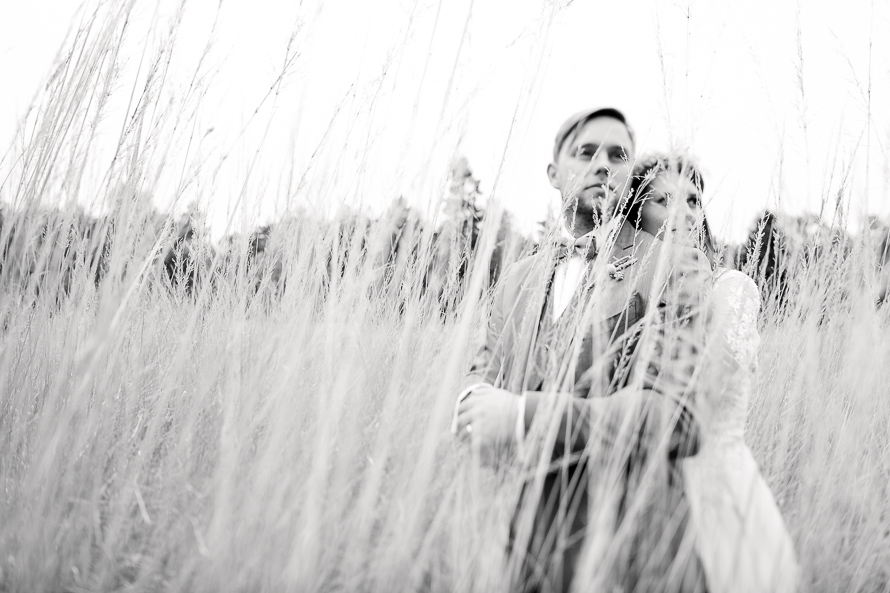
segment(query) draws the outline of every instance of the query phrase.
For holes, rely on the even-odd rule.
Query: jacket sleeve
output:
[[[504,271],[500,282],[496,285],[490,314],[485,327],[483,340],[472,359],[469,370],[461,382],[459,388],[461,392],[476,384],[498,385],[504,371],[505,350],[504,343],[505,324],[508,315],[506,297],[507,285],[511,282],[515,268],[512,266]]]
[[[535,419],[545,419],[545,430],[550,429],[551,422],[558,423],[552,457],[557,458],[567,454],[579,453],[588,448],[610,450],[617,448],[627,450],[636,437],[639,426],[638,419],[663,407],[663,398],[652,390],[644,389],[625,388],[608,397],[598,398],[579,397],[569,393],[525,392],[525,431],[530,430]]]

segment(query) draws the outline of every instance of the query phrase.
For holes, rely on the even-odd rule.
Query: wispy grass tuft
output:
[[[191,86],[173,102],[165,81],[178,26],[174,18],[159,54],[138,56],[144,65],[134,83],[123,87],[124,47],[134,3],[104,3],[85,16],[4,163],[0,274],[0,589],[14,591],[108,590],[489,591],[502,587],[509,562],[503,553],[516,482],[492,470],[477,468],[448,432],[455,388],[488,309],[488,271],[503,269],[530,245],[498,234],[482,222],[476,244],[459,227],[435,231],[396,208],[376,221],[295,212],[267,235],[235,237],[228,246],[209,249],[199,217],[189,220],[191,243],[178,217],[155,214],[145,189],[161,181],[183,193],[194,176],[214,168],[170,147],[188,144],[206,76],[200,64]],[[805,237],[777,263],[782,290],[761,279],[767,297],[759,328],[763,339],[747,437],[796,540],[806,591],[890,591],[890,398],[890,336],[887,306],[874,306],[881,276],[875,272],[874,244],[838,240],[827,232]],[[107,121],[120,123],[111,154],[100,150],[95,139]],[[76,209],[88,187],[97,218]],[[293,68],[299,52],[289,45],[283,71]],[[111,108],[110,97],[126,96],[122,112]],[[491,268],[485,254],[493,248],[501,259]],[[763,243],[755,244],[749,261],[756,262]],[[746,271],[755,277],[764,272],[752,263]]]

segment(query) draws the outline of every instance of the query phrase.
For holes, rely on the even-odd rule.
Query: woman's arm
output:
[[[752,279],[738,271],[730,270],[725,272],[715,281],[714,295],[712,301],[711,330],[711,345],[724,368],[719,374],[725,377],[731,376],[736,371],[753,372],[757,362],[757,353],[760,342],[757,326],[757,322],[761,306],[760,292]]]

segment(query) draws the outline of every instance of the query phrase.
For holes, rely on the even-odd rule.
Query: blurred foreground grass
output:
[[[177,246],[173,220],[154,220],[138,202],[140,179],[177,174],[148,150],[157,138],[141,135],[133,122],[124,132],[101,197],[116,212],[91,233],[73,232],[78,214],[69,208],[45,213],[46,187],[71,187],[88,163],[84,134],[102,107],[91,101],[114,70],[101,59],[113,47],[127,14],[122,8],[91,24],[104,34],[78,43],[95,51],[69,54],[69,69],[50,83],[33,132],[19,148],[4,189],[14,205],[3,219],[0,310],[0,589],[12,591],[176,590],[413,591],[498,590],[508,509],[499,477],[476,469],[448,432],[455,386],[486,313],[485,283],[496,233],[465,240],[420,229],[412,234],[389,219],[359,224],[298,218],[278,232],[274,265],[259,261],[255,242],[235,239],[227,252],[178,252],[182,265],[165,268],[164,256]],[[881,284],[869,236],[840,242],[827,233],[807,238],[818,257],[799,249],[781,262],[784,291],[769,287],[760,325],[763,339],[747,437],[794,535],[807,591],[890,591],[890,331],[886,306],[874,306]],[[175,133],[174,116],[135,107],[133,121]],[[518,240],[501,253],[500,267],[517,257],[525,244]],[[159,101],[160,91],[147,84],[145,101]],[[64,166],[59,153],[74,155]]]

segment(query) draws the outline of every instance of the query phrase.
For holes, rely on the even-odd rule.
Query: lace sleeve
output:
[[[717,279],[714,286],[714,321],[724,340],[727,353],[742,369],[753,370],[756,366],[760,339],[757,329],[757,320],[761,305],[760,294],[754,282],[747,275],[734,270],[723,272]]]

